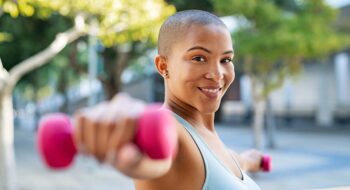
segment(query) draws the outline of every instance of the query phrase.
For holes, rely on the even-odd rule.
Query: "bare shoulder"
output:
[[[177,189],[192,190],[201,189],[204,183],[205,177],[205,171],[204,164],[202,159],[201,154],[197,147],[192,138],[181,123],[177,122],[178,146],[177,153],[173,160],[172,165],[170,169],[165,175],[155,179],[149,180],[134,180],[136,189],[139,190],[146,190],[150,189],[155,190],[161,190],[165,189],[170,190],[179,190]]]

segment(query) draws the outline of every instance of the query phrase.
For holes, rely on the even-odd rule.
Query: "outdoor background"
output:
[[[153,0],[15,0],[0,0],[0,190],[108,190],[117,189],[134,190],[131,180],[108,166],[100,165],[89,157],[78,156],[71,168],[61,171],[53,171],[46,168],[39,156],[34,143],[39,120],[43,115],[54,112],[74,113],[77,109],[94,105],[111,98],[117,93],[122,91],[147,102],[163,102],[163,79],[156,73],[153,63],[159,27],[166,18],[178,11],[189,9],[205,10],[220,16],[230,29],[234,43],[236,78],[223,100],[216,117],[216,127],[225,144],[239,152],[252,148],[257,148],[272,156],[273,166],[271,173],[249,174],[265,190],[319,189],[341,187],[350,187],[350,0]]]

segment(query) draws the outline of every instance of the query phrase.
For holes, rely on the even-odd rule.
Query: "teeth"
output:
[[[208,89],[202,88],[202,90],[210,93],[216,93],[220,90],[218,89]]]

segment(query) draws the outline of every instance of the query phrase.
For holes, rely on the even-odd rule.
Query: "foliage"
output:
[[[9,33],[0,32],[0,43],[3,42],[7,42],[12,40],[12,35],[8,34]]]
[[[55,36],[57,32],[62,32],[73,26],[71,20],[56,14],[48,18],[42,19],[31,17],[18,16],[15,20],[11,16],[6,14],[1,17],[0,26],[6,33],[11,34],[12,39],[2,43],[0,43],[0,56],[4,64],[4,66],[8,71],[21,61],[33,55],[48,46]],[[53,64],[49,64],[24,76],[22,80],[19,81],[16,92],[27,100],[33,99],[36,95],[40,99],[52,94],[55,90],[56,84],[62,70],[68,67],[69,61],[64,57],[68,57],[68,54],[71,48],[67,47],[64,51],[57,55],[51,62]]]
[[[62,32],[73,26],[71,20],[70,20],[58,15],[53,15],[52,17],[45,19],[40,19],[33,17],[26,17],[20,16],[15,19],[6,14],[1,17],[0,22],[0,28],[5,32],[11,35],[11,40],[4,42],[0,44],[0,56],[3,61],[4,67],[9,70],[18,63],[23,60],[29,57],[43,49],[48,46],[55,37],[58,32]]]
[[[263,87],[260,93],[263,97],[267,96],[272,90],[281,86],[285,77],[291,75],[298,73],[301,69],[302,61],[306,59],[322,59],[334,52],[342,49],[350,45],[349,36],[345,34],[337,32],[332,25],[337,13],[335,9],[331,7],[321,0],[302,0],[298,1],[290,0],[286,1],[274,0],[213,0],[214,10],[221,15],[235,15],[241,18],[245,18],[243,23],[232,35],[235,42],[235,51],[244,65],[242,68],[248,74],[258,83],[262,83]]]
[[[121,44],[133,42],[139,42],[147,44],[155,42],[158,30],[163,20],[175,11],[174,7],[166,4],[163,0],[148,0],[144,1],[128,0],[79,0],[75,1],[69,0],[55,0],[51,1],[41,0],[19,0],[15,1],[7,0],[0,0],[0,10],[7,14],[1,15],[0,28],[5,32],[13,36],[11,41],[4,43],[0,46],[0,56],[3,59],[6,69],[10,69],[19,62],[40,51],[50,43],[58,32],[62,32],[73,26],[73,20],[78,15],[83,16],[85,24],[85,33],[98,36],[104,45],[112,48]],[[45,66],[37,72],[26,76],[25,80],[21,82],[20,86],[30,85],[39,78],[47,77],[47,73],[53,80],[58,80],[62,70],[67,67],[71,66],[71,60],[67,59],[68,55],[71,51],[72,47],[68,47],[56,57],[49,66]],[[87,64],[86,60],[78,63],[79,64]],[[48,82],[45,80],[39,80],[39,83]],[[37,84],[40,86],[45,86],[45,84]],[[64,64],[64,68],[58,66]],[[117,64],[115,60],[111,62]]]
[[[36,13],[39,17],[48,17],[53,14],[59,14],[63,16],[73,18],[78,15],[84,15],[87,22],[97,28],[90,28],[88,32],[97,33],[103,43],[107,46],[111,46],[116,43],[123,43],[134,40],[141,40],[149,37],[154,40],[156,39],[158,29],[163,20],[175,11],[174,7],[166,4],[163,0],[146,0],[142,1],[134,0],[65,0],[54,0],[50,1],[44,0],[19,0],[15,1],[7,0],[0,0],[0,6],[2,5],[4,11],[10,14],[11,16],[16,17],[20,14],[26,16],[31,16]]]

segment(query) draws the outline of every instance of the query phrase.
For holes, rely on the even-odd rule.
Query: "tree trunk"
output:
[[[116,48],[115,49],[116,56],[114,59],[107,53],[104,54],[105,65],[105,69],[107,73],[107,77],[103,79],[101,79],[106,95],[107,99],[111,99],[115,94],[121,91],[122,86],[121,79],[121,75],[124,69],[126,68],[128,64],[133,50],[132,47],[126,50],[123,48],[118,47]]]
[[[2,63],[0,62],[0,109],[1,109],[0,116],[0,190],[16,190],[15,175],[15,162],[14,149],[13,118],[12,92],[18,80],[25,74],[45,64],[56,55],[68,44],[79,38],[83,33],[74,28],[73,28],[65,32],[57,34],[55,40],[51,43],[49,47],[29,58],[21,62],[11,69],[9,73],[2,67]]]
[[[256,149],[260,149],[260,151],[263,147],[263,134],[264,118],[264,114],[265,110],[266,102],[265,100],[254,100],[254,120],[253,124],[254,138],[254,145]]]
[[[16,190],[15,159],[13,139],[14,137],[13,130],[13,115],[12,98],[11,93],[2,93],[0,97],[0,138],[0,190]]]
[[[266,105],[266,98],[263,98],[261,94],[262,92],[263,87],[261,83],[258,78],[254,77],[253,70],[253,63],[254,61],[252,56],[245,56],[244,59],[244,66],[243,68],[244,72],[251,82],[252,92],[252,102],[254,111],[253,112],[253,127],[252,125],[254,137],[253,143],[255,148],[258,149],[262,149],[263,143],[263,134],[264,120],[264,116]]]
[[[331,90],[330,86],[334,85],[329,81],[332,81],[329,71],[331,68],[326,64],[327,62],[328,61],[324,60],[319,64],[321,74],[318,81],[318,88],[319,94],[318,92],[319,98],[318,107],[316,113],[316,121],[318,126],[325,127],[332,127],[334,122],[333,114],[332,111],[334,108],[332,102],[330,98],[332,93]]]
[[[34,127],[36,130],[39,122],[40,112],[38,104],[39,102],[39,96],[37,88],[38,90],[39,88],[39,82],[38,75],[36,75],[33,80],[33,83],[32,83],[34,91],[34,95],[33,100],[35,103],[36,104],[35,108],[34,117]]]
[[[254,115],[253,119],[254,119],[253,123],[254,143],[254,147],[260,151],[263,147],[263,134],[264,120],[264,116],[266,105],[266,99],[261,97],[261,86],[259,86],[259,82],[255,79],[251,77],[252,84],[253,100]]]
[[[74,41],[84,34],[74,28],[71,29],[65,32],[57,34],[55,39],[47,48],[31,57],[19,63],[9,71],[9,78],[7,82],[7,84],[8,88],[13,89],[19,79],[25,74],[35,69],[40,67],[45,64],[55,56],[61,51],[62,51],[65,46]]]
[[[276,147],[276,136],[275,138],[276,130],[276,126],[275,117],[272,110],[271,99],[270,97],[267,97],[266,104],[266,124],[267,144],[268,148],[275,149]]]
[[[62,94],[63,100],[63,104],[59,107],[59,111],[65,113],[67,113],[69,109],[68,110],[69,101],[68,94],[66,92],[68,84],[68,76],[67,72],[63,71],[62,71],[59,77],[58,87],[58,91],[61,96]]]

